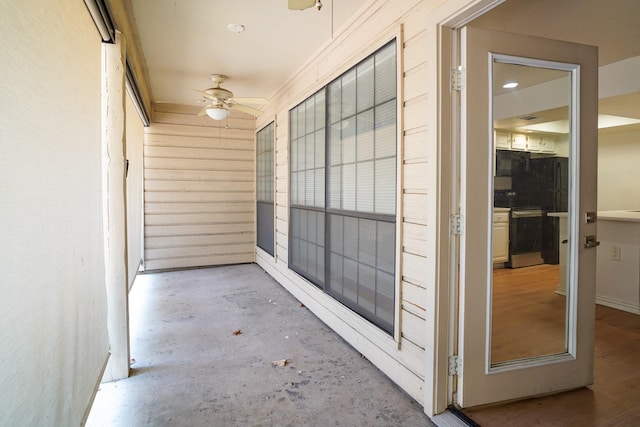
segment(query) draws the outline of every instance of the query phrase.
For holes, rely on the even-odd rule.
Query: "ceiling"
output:
[[[598,46],[599,50],[599,66],[607,65],[640,55],[640,0],[583,0],[579,2],[574,0],[509,0],[473,21],[472,25],[499,31],[516,32],[528,35]],[[640,84],[629,88],[630,93],[599,100],[599,113],[627,117],[640,118]],[[518,126],[523,124],[516,118],[504,121],[503,125]],[[553,116],[549,111],[531,113],[552,120]],[[535,80],[528,81],[524,75],[519,77],[526,82],[521,87],[541,83]],[[501,81],[508,81],[510,77],[504,76]],[[640,125],[626,125],[638,129]]]
[[[323,6],[319,12],[315,7],[300,11],[288,9],[287,0],[131,0],[141,44],[148,70],[153,101],[185,101],[201,99],[194,89],[202,90],[214,86],[209,77],[212,73],[229,76],[223,86],[233,92],[235,97],[259,97],[268,98],[293,75],[311,55],[332,37],[367,0],[322,0]],[[242,34],[227,30],[227,24],[242,24],[246,29]]]
[[[590,45],[599,46],[599,62],[601,66],[640,55],[640,2],[636,0],[509,0],[473,21],[474,25],[495,30],[517,33]]]
[[[149,77],[153,101],[194,101],[201,98],[194,90],[214,86],[208,76],[213,73],[228,75],[228,80],[222,85],[239,97],[271,97],[305,62],[310,56],[339,32],[370,0],[322,0],[323,6],[320,11],[312,8],[301,11],[288,10],[287,0],[126,0],[131,2]],[[508,0],[477,19],[472,24],[492,29],[558,39],[599,46],[600,66],[640,55],[640,0]],[[624,109],[612,101],[605,105],[618,113],[640,115],[640,95],[621,98],[627,104]],[[241,33],[229,32],[227,24],[243,24],[247,29]]]

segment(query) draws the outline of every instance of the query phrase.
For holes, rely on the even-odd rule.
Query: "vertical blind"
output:
[[[341,302],[390,333],[393,332],[395,283],[396,147],[396,93],[396,44],[392,41],[290,111],[291,170],[290,250],[289,266]]]

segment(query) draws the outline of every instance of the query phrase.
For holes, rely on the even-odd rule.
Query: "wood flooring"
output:
[[[493,363],[566,352],[566,297],[555,293],[559,282],[559,265],[541,265],[532,267],[515,269],[498,269],[493,271],[491,358]]]
[[[482,426],[596,426],[600,427],[627,426],[640,426],[640,316],[603,306],[596,305],[595,352],[595,377],[593,385],[577,390],[504,404],[464,409],[467,415]],[[564,346],[564,297],[554,293],[552,283],[557,283],[557,266],[544,265],[510,270],[494,270],[494,325],[504,325],[493,329],[493,342],[494,360],[505,360],[527,356],[527,351],[542,354],[555,351],[558,345]],[[517,344],[506,344],[509,340],[517,335],[508,317],[513,315],[516,322],[535,322],[535,328],[528,330],[526,340],[535,350],[523,349],[523,341],[516,337]],[[510,291],[500,286],[503,281],[512,285],[519,282],[522,286]],[[548,348],[544,342],[546,336],[552,342]],[[562,336],[556,334],[559,329]]]

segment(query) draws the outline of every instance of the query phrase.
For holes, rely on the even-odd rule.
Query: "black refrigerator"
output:
[[[548,157],[546,158],[532,158],[529,163],[531,186],[528,191],[531,202],[536,203],[545,214],[542,219],[541,236],[542,258],[546,264],[559,264],[559,218],[545,215],[551,212],[567,212],[569,200],[568,165],[568,158],[562,157]]]

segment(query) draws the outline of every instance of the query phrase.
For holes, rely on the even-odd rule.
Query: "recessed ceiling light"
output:
[[[506,82],[502,87],[506,89],[509,89],[514,88],[518,86],[518,83],[516,82]]]
[[[240,33],[244,31],[245,31],[246,27],[244,25],[235,23],[232,23],[227,25],[227,29],[232,32],[236,33]]]

